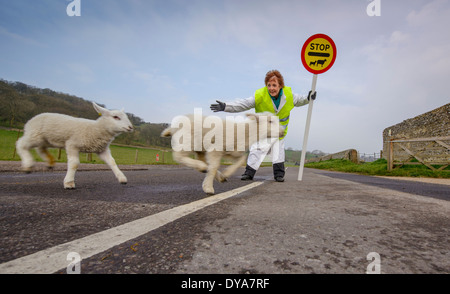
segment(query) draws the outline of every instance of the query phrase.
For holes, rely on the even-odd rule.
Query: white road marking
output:
[[[146,217],[97,233],[63,244],[47,249],[1,264],[0,265],[0,274],[49,274],[66,268],[71,262],[67,260],[67,255],[71,252],[76,252],[84,259],[107,250],[122,243],[140,236],[194,212],[211,205],[256,187],[265,182],[253,182],[251,184],[226,192],[183,205]]]

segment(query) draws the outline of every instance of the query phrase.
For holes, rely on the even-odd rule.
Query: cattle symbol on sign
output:
[[[332,39],[326,35],[322,34],[317,34],[310,37],[304,44],[302,48],[301,55],[302,62],[305,68],[310,72],[314,74],[320,74],[325,72],[332,67],[336,58],[336,47]]]

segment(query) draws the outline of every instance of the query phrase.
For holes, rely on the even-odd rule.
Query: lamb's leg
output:
[[[30,173],[34,164],[34,160],[32,155],[30,151],[31,147],[27,145],[27,140],[24,136],[17,141],[16,146],[16,150],[22,161],[22,170],[28,173]]]
[[[79,159],[79,151],[75,148],[66,146],[66,150],[68,162],[68,167],[66,175],[64,181],[64,188],[67,189],[75,189],[75,183],[74,179],[76,171],[80,162]]]
[[[209,195],[213,195],[214,193],[213,182],[217,172],[218,168],[219,168],[222,155],[222,152],[208,152],[206,155],[207,165],[208,163],[208,168],[206,176],[203,182],[202,187],[204,192]]]
[[[226,181],[226,179],[219,170],[217,170],[215,178],[217,181],[222,182]],[[196,152],[198,160],[202,161],[206,163],[206,152]],[[206,172],[206,171],[207,170],[203,171]]]
[[[43,147],[39,147],[36,149],[38,153],[43,160],[47,162],[47,166],[50,170],[51,169],[54,167],[55,161],[53,156],[48,152],[47,148]]]
[[[193,159],[188,156],[192,153],[185,151],[173,151],[173,159],[179,163],[197,170],[203,173],[207,171],[208,167],[206,163],[203,161],[197,159]]]
[[[197,159],[206,163],[206,152],[196,152],[197,158]]]
[[[246,161],[247,159],[247,155],[245,154],[243,155],[237,159],[238,160],[224,170],[223,174],[224,180],[220,181],[222,182],[227,180],[226,179],[236,172],[236,170],[242,166]]]
[[[118,180],[120,184],[127,184],[127,179],[125,175],[123,173],[118,167],[113,157],[112,156],[109,148],[108,148],[103,152],[97,155],[111,168],[114,174]]]

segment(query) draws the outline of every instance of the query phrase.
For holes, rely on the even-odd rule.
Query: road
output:
[[[301,182],[296,180],[298,170],[289,167],[284,183],[273,182],[270,168],[261,168],[251,187],[236,174],[226,183],[215,183],[217,196],[208,197],[202,192],[201,183],[204,175],[186,168],[177,166],[153,166],[138,170],[130,169],[124,171],[129,180],[127,185],[119,185],[110,170],[79,171],[76,176],[77,190],[63,190],[64,171],[40,172],[29,174],[6,171],[0,173],[0,273],[12,271],[65,273],[70,261],[62,260],[68,253],[81,251],[81,273],[238,273],[365,273],[372,261],[379,263],[381,273],[450,273],[450,197],[450,186],[351,175],[307,169]],[[381,258],[368,260],[368,255],[374,252]],[[62,255],[51,255],[60,250]]]

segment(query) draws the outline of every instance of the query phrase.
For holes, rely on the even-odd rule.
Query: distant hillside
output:
[[[292,150],[292,148],[288,148],[285,152],[285,160],[287,163],[299,165],[301,156],[301,151],[296,150]],[[327,154],[319,150],[315,150],[311,152],[307,151],[305,156],[306,160],[313,158],[320,157],[325,155]]]
[[[0,79],[0,126],[19,128],[23,128],[24,124],[31,118],[39,113],[48,112],[52,112],[90,119],[97,119],[98,115],[92,106],[92,102],[76,96],[58,92],[48,89],[42,89],[19,82],[11,82]],[[166,128],[169,124],[157,124],[149,123],[131,113],[127,113],[128,117],[135,127],[135,132],[123,134],[116,138],[115,142],[131,145],[142,145],[149,146],[170,147],[170,139],[160,137],[161,131]],[[107,106],[97,103],[103,107]]]

